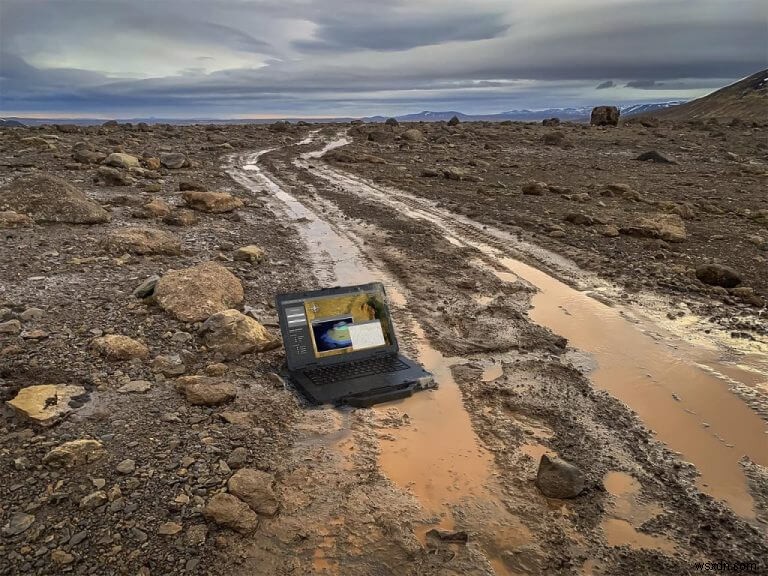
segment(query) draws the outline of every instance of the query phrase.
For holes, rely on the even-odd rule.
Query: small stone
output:
[[[648,151],[641,154],[635,160],[641,161],[657,163],[670,164],[677,164],[677,162],[673,160],[668,157],[663,155],[657,151],[653,150],[652,151]]]
[[[48,452],[43,459],[43,463],[51,467],[63,467],[68,468],[92,462],[102,458],[106,453],[101,442],[90,439],[79,439],[62,444]]]
[[[135,540],[140,543],[144,543],[148,540],[148,536],[146,532],[136,527],[132,527],[130,531],[131,537]]]
[[[162,166],[169,169],[179,169],[189,164],[189,162],[184,154],[180,153],[163,153],[159,155],[159,160]]]
[[[539,182],[533,181],[527,183],[522,186],[521,190],[524,195],[543,195],[548,189],[548,185],[543,182]]]
[[[59,548],[56,548],[51,553],[51,559],[55,564],[60,565],[66,565],[71,563],[75,560],[74,556]]]
[[[246,261],[252,263],[262,262],[265,258],[265,253],[261,248],[255,245],[249,245],[238,249],[235,253],[234,258],[239,261]]]
[[[190,527],[186,532],[184,540],[187,546],[200,546],[205,543],[207,536],[207,526],[203,524],[198,524]]]
[[[583,473],[574,465],[557,457],[551,457],[545,454],[541,456],[536,482],[538,488],[546,497],[562,499],[577,497],[584,490],[585,482]]]
[[[12,515],[4,526],[2,532],[4,536],[8,537],[20,534],[27,530],[35,521],[35,516],[21,512],[17,512]]]
[[[211,498],[203,510],[203,514],[206,519],[222,526],[244,534],[250,533],[256,530],[259,521],[256,513],[245,503],[232,494],[222,493],[218,493]]]
[[[160,535],[174,535],[179,533],[183,528],[181,524],[174,522],[167,522],[162,524],[158,528],[157,533]]]
[[[19,315],[19,319],[24,322],[28,322],[30,321],[39,319],[43,317],[45,313],[43,309],[37,308],[28,308],[23,312]]]
[[[166,355],[160,355],[154,358],[151,363],[151,367],[154,372],[158,372],[166,376],[180,376],[186,372],[186,367],[179,354],[170,354]]]
[[[215,363],[207,365],[204,369],[206,375],[215,377],[219,376],[223,376],[227,371],[227,365],[223,363]]]
[[[91,510],[99,507],[107,503],[108,499],[107,494],[103,491],[99,490],[87,495],[80,500],[79,505],[80,509]]]
[[[238,469],[243,467],[247,463],[249,455],[248,454],[248,450],[244,447],[241,446],[234,449],[229,455],[226,461],[229,467],[233,469]]]
[[[149,356],[149,350],[144,344],[124,335],[108,335],[93,339],[92,346],[102,355],[108,359],[117,361],[134,359],[135,358],[143,359]]]
[[[153,275],[146,280],[133,291],[132,295],[137,298],[146,298],[152,295],[158,282],[161,278],[157,275]]]
[[[21,333],[22,329],[22,323],[17,319],[13,319],[5,322],[0,323],[0,334],[8,334],[15,335]]]
[[[210,192],[188,191],[182,194],[182,198],[189,208],[203,212],[214,213],[224,213],[233,211],[244,206],[244,202],[240,199],[228,193],[220,192]]]
[[[191,405],[212,406],[217,406],[232,401],[237,395],[237,389],[234,384],[227,382],[222,382],[203,376],[189,376],[176,379],[176,383],[184,392],[187,400]]]
[[[140,166],[138,158],[129,154],[121,153],[113,153],[108,155],[104,162],[105,165],[123,169],[128,169]]]
[[[144,380],[135,380],[129,382],[123,386],[118,389],[118,393],[144,393],[151,389],[151,382]]]
[[[207,347],[212,350],[220,352],[229,358],[235,358],[247,353],[266,351],[279,346],[279,341],[271,335],[259,322],[235,309],[230,309],[211,315],[202,326],[200,332]]]
[[[134,460],[130,459],[126,459],[117,464],[116,471],[121,474],[126,475],[132,474],[136,468],[136,464]]]
[[[228,481],[228,491],[242,500],[253,510],[261,515],[273,516],[279,508],[279,503],[273,488],[275,481],[273,474],[258,470],[245,468],[235,473]]]

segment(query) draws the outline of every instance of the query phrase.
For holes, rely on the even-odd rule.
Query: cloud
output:
[[[585,0],[577,5],[569,0],[548,0],[537,3],[512,3],[507,0],[208,0],[168,0],[152,3],[118,0],[100,3],[81,0],[0,1],[0,110],[86,113],[204,115],[228,116],[305,111],[319,115],[354,110],[361,114],[406,112],[449,105],[467,112],[593,104],[596,82],[616,103],[635,102],[648,98],[690,99],[764,67],[768,44],[760,0],[696,0],[697,11],[691,11],[691,0]]]

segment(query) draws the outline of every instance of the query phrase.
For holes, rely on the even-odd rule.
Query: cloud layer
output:
[[[553,0],[533,2],[502,0],[271,0],[55,1],[4,0],[0,5],[0,114],[58,114],[110,116],[221,117],[292,115],[305,116],[391,114],[426,109],[458,109],[470,113],[493,112],[512,109],[685,99],[695,97],[766,66],[768,10],[762,0]]]

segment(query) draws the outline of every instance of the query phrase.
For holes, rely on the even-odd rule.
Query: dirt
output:
[[[765,156],[754,128],[718,127],[724,136],[682,125],[609,129],[560,126],[566,145],[543,145],[546,128],[530,125],[416,125],[426,139],[399,140],[406,127],[286,126],[93,127],[72,135],[49,128],[0,130],[0,186],[31,173],[63,178],[110,211],[111,222],[88,225],[36,223],[1,230],[0,321],[20,320],[21,332],[0,333],[0,395],[8,401],[23,387],[42,384],[77,384],[88,390],[65,419],[46,429],[27,422],[4,406],[0,426],[0,525],[22,513],[34,516],[34,523],[0,541],[0,574],[688,574],[699,561],[765,562],[766,536],[765,430],[765,323],[759,312],[768,292],[763,246],[747,238],[768,233],[754,214],[764,206]],[[276,293],[382,278],[388,288],[403,350],[436,373],[439,389],[371,409],[310,408],[276,376],[284,357],[280,349],[226,357],[206,344],[201,322],[184,322],[131,293],[148,278],[214,260],[243,281],[243,310],[277,336]],[[674,438],[655,437],[640,410],[601,383],[593,361],[601,356],[538,318],[537,283],[504,269],[504,257],[523,260],[575,287],[584,287],[625,314],[647,312],[635,325],[659,333],[659,342],[702,353],[701,363],[735,381],[720,388],[760,425],[733,445],[747,456],[739,480],[716,480],[674,451]],[[255,532],[242,534],[205,520],[202,510],[238,468],[257,468],[274,476],[278,513],[260,514]],[[146,218],[145,204],[161,198],[179,215],[186,209],[179,183],[192,181],[205,191],[231,193],[246,204],[227,213],[198,212],[184,227]],[[108,186],[94,179],[99,165],[74,163],[73,146],[86,139],[93,151],[155,158],[182,152],[188,160],[175,170],[145,160],[146,171],[119,171],[128,186]],[[685,241],[602,235],[596,230],[667,210],[660,202],[684,203]],[[185,375],[207,375],[236,385],[237,398],[218,407],[192,406],[184,399],[162,357],[178,355]],[[587,488],[573,500],[546,499],[535,486],[538,457],[555,454],[582,469]],[[115,254],[103,240],[122,226],[149,226],[181,237],[181,254]],[[74,439],[97,439],[105,455],[65,470],[42,463],[50,449]],[[93,350],[92,339],[108,334],[129,336],[150,348],[150,359],[110,360]],[[753,291],[706,288],[690,272],[703,260],[733,267]],[[318,159],[346,131],[354,144],[340,149],[363,163]],[[678,164],[642,164],[631,159],[648,148],[674,156]],[[602,196],[605,183],[628,183],[641,197]],[[741,510],[716,488],[733,483],[749,504]],[[575,210],[607,223],[580,226],[562,220]],[[254,244],[265,252],[261,261],[239,260],[236,250]],[[419,176],[424,168],[451,168],[460,180]],[[519,187],[532,179],[549,184],[540,196],[523,195]],[[753,370],[751,380],[720,356],[727,351]],[[151,384],[145,393],[122,393],[118,389],[139,380]],[[21,139],[38,135],[53,146],[29,148]],[[727,442],[733,423],[711,423]],[[707,334],[713,349],[688,340]],[[685,398],[672,417],[684,419]]]

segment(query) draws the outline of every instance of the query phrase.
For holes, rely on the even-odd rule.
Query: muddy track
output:
[[[526,317],[538,279],[520,260],[525,259],[579,287],[611,295],[612,286],[583,273],[571,262],[512,236],[446,211],[433,203],[344,173],[318,159],[318,145],[308,140],[297,146],[231,157],[229,171],[235,180],[282,216],[287,216],[303,235],[317,279],[347,283],[381,276],[395,296],[396,319],[409,351],[439,373],[442,389],[370,411],[357,411],[349,422],[337,424],[337,430],[350,430],[348,441],[364,447],[365,464],[376,488],[390,494],[388,517],[395,511],[405,523],[388,530],[393,546],[381,551],[382,573],[389,573],[402,554],[417,556],[413,565],[399,573],[562,573],[692,573],[692,561],[729,558],[747,561],[766,555],[761,497],[755,493],[755,508],[744,477],[713,478],[716,489],[734,483],[736,494],[715,493],[740,511],[746,522],[720,501],[698,492],[695,469],[656,441],[639,417],[606,392],[596,390],[585,375],[594,362],[553,333],[534,324]],[[581,466],[589,482],[583,495],[567,503],[547,501],[532,484],[540,454],[553,452]],[[341,565],[356,567],[343,573],[373,573],[350,542],[351,533],[340,531],[329,537],[325,551],[313,564],[317,573],[336,573]],[[463,434],[466,462],[450,457],[457,469],[448,486],[434,487],[417,464],[426,452],[448,449],[458,436]],[[432,526],[470,531],[470,544],[421,548],[417,537]],[[737,415],[752,422],[751,437],[739,439],[739,447],[757,460],[764,432],[759,418],[741,403]],[[381,525],[356,526],[358,537],[374,545]],[[472,422],[469,428],[446,430],[439,422],[447,415]],[[327,475],[344,479],[351,473],[342,457]],[[737,458],[727,457],[729,471],[740,474]],[[345,143],[328,136],[327,149]],[[686,405],[666,415],[679,418]],[[735,398],[720,381],[718,390]],[[330,446],[329,455],[338,455],[339,446]],[[702,449],[715,445],[708,435]]]

